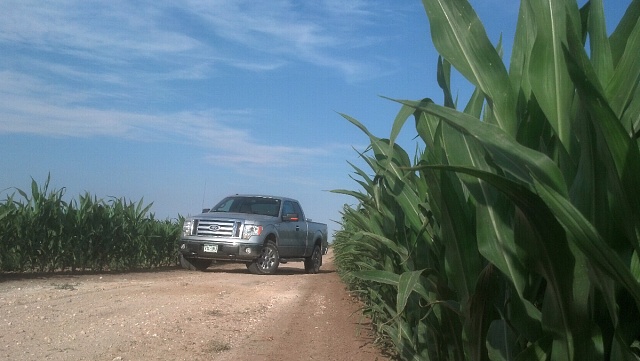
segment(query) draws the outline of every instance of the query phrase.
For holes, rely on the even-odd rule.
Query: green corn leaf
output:
[[[606,243],[600,236],[597,231],[569,201],[549,187],[541,183],[536,182],[535,188],[546,204],[561,223],[565,229],[571,236],[570,238],[588,258],[590,262],[598,266],[603,271],[626,288],[633,296],[637,303],[638,310],[640,310],[640,285],[619,257]]]
[[[152,207],[153,206],[153,202],[149,203],[148,205],[144,206],[144,198],[141,198],[136,207],[135,212],[135,219],[139,221],[145,218],[147,214]]]
[[[601,84],[607,84],[613,72],[613,61],[608,37],[606,29],[604,9],[602,0],[591,0],[589,8],[588,26],[590,43],[591,55],[592,62]]]
[[[423,4],[429,18],[432,38],[437,51],[472,83],[478,87],[490,98],[497,124],[508,134],[515,135],[516,125],[513,116],[515,109],[515,101],[506,69],[498,53],[489,40],[482,24],[467,0],[423,0]]]
[[[460,177],[477,200],[476,212],[477,235],[478,245],[469,242],[475,239],[474,233],[456,236],[454,235],[470,228],[465,224],[471,219],[470,215],[465,215],[465,211],[459,208],[446,214],[442,213],[447,209],[466,202],[462,196],[454,191],[455,187],[447,177],[438,177],[439,181],[431,181],[430,190],[438,196],[433,200],[443,200],[436,203],[439,210],[439,218],[444,226],[453,225],[446,228],[450,234],[447,238],[454,240],[446,250],[450,260],[456,258],[452,255],[464,255],[459,263],[460,267],[453,272],[454,280],[467,277],[467,282],[462,281],[457,287],[459,291],[472,289],[475,278],[481,268],[476,257],[470,251],[479,247],[480,253],[499,267],[503,272],[509,276],[520,294],[524,288],[526,279],[524,267],[516,258],[507,255],[515,255],[519,253],[513,240],[513,230],[505,214],[511,210],[500,206],[499,198],[494,190],[484,183],[472,177]],[[473,137],[456,131],[451,131],[449,126],[445,126],[442,135],[442,146],[447,155],[447,162],[456,165],[466,165],[490,171],[491,167],[486,163],[486,152]],[[430,121],[428,117],[422,117],[417,120],[418,129],[428,129],[428,125],[422,124]],[[443,192],[441,186],[450,184],[448,193]],[[463,299],[467,298],[469,292],[462,292]],[[453,252],[454,246],[459,245],[458,252]],[[424,138],[430,136],[422,132]],[[428,105],[430,102],[421,102]],[[449,221],[450,217],[456,220]],[[429,144],[429,139],[424,140]],[[463,288],[462,284],[468,285]]]
[[[569,43],[571,48],[566,50],[569,68],[573,81],[584,106],[589,113],[592,124],[598,136],[598,159],[603,162],[609,174],[617,175],[608,177],[610,189],[613,189],[615,210],[619,210],[635,219],[640,218],[640,196],[636,190],[637,186],[637,180],[640,175],[640,151],[635,141],[631,139],[608,104],[600,89],[596,87],[595,75],[586,56],[582,53],[573,50],[577,45],[575,40]],[[634,221],[621,223],[626,227],[626,236],[631,240],[634,247],[638,247],[638,241],[635,229]]]
[[[0,221],[1,221],[6,217],[9,215],[14,213],[13,209],[6,207],[1,207],[0,205]]]
[[[444,99],[444,106],[450,107],[455,109],[455,103],[452,96],[451,91],[450,83],[451,69],[451,64],[440,56],[438,57],[437,80],[438,84],[443,91]]]
[[[580,38],[582,43],[586,45],[588,35],[591,28],[589,23],[590,22],[592,2],[590,1],[586,3],[579,9],[581,30]]]
[[[413,335],[411,327],[408,323],[403,321],[401,317],[396,317],[396,326],[395,331],[397,332],[396,339],[398,344],[403,345],[402,348],[407,350],[406,354],[410,354],[415,358],[415,350],[417,349]]]
[[[380,270],[366,270],[355,272],[352,274],[358,278],[365,280],[391,285],[398,288],[400,285],[400,279],[401,275],[388,271]],[[418,294],[425,300],[429,302],[433,301],[429,295],[428,291],[421,283],[416,281],[410,285],[412,285],[411,291],[414,291]],[[406,285],[416,276],[411,274],[405,278],[407,278]],[[409,273],[421,272],[423,271],[413,271]]]
[[[534,14],[529,1],[521,1],[519,10],[518,21],[516,27],[515,37],[510,61],[509,74],[513,90],[521,90],[523,99],[530,99],[531,87],[529,81],[527,69],[529,68],[530,55],[535,41],[536,33]]]
[[[632,0],[618,25],[610,37],[610,44],[614,66],[616,68],[625,51],[627,42],[638,23],[638,19],[640,18],[640,0]]]
[[[593,282],[594,286],[601,290],[602,297],[608,310],[612,325],[616,328],[619,323],[619,313],[620,311],[616,299],[616,293],[617,283],[602,270],[595,267],[591,267],[590,275]]]
[[[474,278],[473,282],[468,284],[471,290],[476,276],[482,267],[479,260],[469,249],[478,249],[483,256],[495,264],[510,277],[520,294],[524,288],[526,275],[522,264],[513,256],[519,253],[513,240],[513,231],[512,226],[508,221],[508,214],[512,213],[512,209],[492,187],[474,177],[459,175],[469,191],[474,196],[476,203],[471,212],[475,211],[475,221],[476,228],[473,234],[473,242],[460,238],[453,238],[463,242],[459,248],[464,251],[463,263],[469,274]],[[467,166],[486,171],[493,171],[492,167],[487,163],[487,155],[485,150],[475,138],[464,134],[447,125],[443,129],[443,145],[449,164]],[[451,214],[456,230],[461,231],[465,229],[466,221],[473,219],[469,214],[465,215],[465,209],[455,209]],[[452,191],[443,194],[445,206],[450,208],[466,202],[460,195],[456,196]],[[454,184],[448,182],[448,178],[443,176],[441,180],[441,185]],[[444,225],[448,217],[444,217]],[[477,237],[477,245],[474,243]]]
[[[638,361],[639,358],[637,354],[632,351],[627,342],[623,338],[620,334],[616,333],[615,337],[613,338],[613,342],[611,346],[611,353],[610,360],[631,361]],[[637,344],[636,345],[636,352],[637,350]],[[633,342],[637,343],[637,341]]]
[[[494,159],[499,159],[496,163],[512,174],[517,174],[519,178],[531,182],[529,170],[536,171],[559,189],[564,189],[563,179],[554,164],[542,154],[533,151],[518,144],[507,136],[501,136],[500,130],[488,124],[484,124],[472,118],[429,103],[422,102],[421,105],[413,103],[416,107],[441,117],[459,129],[468,137],[473,137],[479,140],[490,152]],[[520,294],[524,288],[525,276],[524,265],[513,256],[522,252],[514,248],[513,235],[509,225],[502,221],[506,218],[496,213],[497,207],[479,207],[479,214],[487,220],[478,225],[480,233],[478,239],[483,248],[483,255],[494,262],[506,274],[510,276]],[[476,154],[471,152],[468,160],[462,163],[471,164],[475,167],[479,165],[479,160],[483,160],[484,155],[475,150]],[[482,202],[494,203],[488,201],[492,198],[491,192],[482,186],[484,191],[476,194]],[[459,149],[473,149],[470,147],[459,147]],[[465,142],[452,142],[459,144],[465,144]],[[503,158],[507,162],[502,162]]]
[[[363,193],[356,191],[347,190],[343,189],[335,189],[330,191],[332,193],[341,194],[351,196],[357,200],[360,201],[364,201],[367,199],[367,195]]]
[[[518,332],[522,336],[529,340],[538,340],[544,337],[544,333],[542,323],[542,312],[537,308],[527,299],[518,297],[510,297],[511,306],[510,321],[513,326]]]
[[[435,104],[431,102],[420,102],[401,100],[396,100],[400,103],[413,106],[420,110],[440,118],[464,134],[477,139],[491,156],[493,161],[503,170],[526,184],[532,184],[532,175],[534,174],[561,194],[569,194],[562,175],[554,162],[544,154],[521,145],[499,128],[487,123],[480,122],[474,117]]]
[[[631,265],[630,270],[633,276],[640,285],[640,258],[637,251],[634,251],[631,260]]]
[[[514,335],[506,321],[501,319],[502,320],[496,320],[492,322],[489,328],[486,341],[488,350],[489,359],[493,361],[506,361],[514,359],[515,347],[517,344],[516,339],[516,335]]]
[[[363,125],[355,119],[347,115],[342,116],[368,135],[371,141],[371,145],[376,156],[382,167],[373,167],[374,169],[378,168],[386,174],[385,181],[389,182],[389,188],[393,193],[394,196],[403,208],[405,216],[409,222],[411,228],[417,231],[423,228],[425,221],[419,206],[421,198],[415,191],[407,185],[407,178],[412,177],[414,174],[404,171],[401,167],[411,165],[408,156],[398,146],[376,137]]]
[[[496,316],[496,308],[500,309],[503,302],[501,288],[501,280],[495,268],[492,264],[488,264],[482,271],[475,286],[475,291],[468,303],[468,314],[465,320],[465,329],[466,337],[469,347],[470,358],[474,360],[487,360],[487,350],[489,339],[487,336],[487,330],[492,321]]]
[[[389,139],[390,143],[390,147],[393,147],[396,139],[407,120],[414,112],[413,107],[403,106],[397,115],[392,125],[391,133]]]
[[[533,343],[527,346],[522,352],[518,354],[514,361],[546,361],[551,360],[551,336],[547,336],[547,337],[537,340]]]
[[[363,237],[367,237],[380,243],[394,252],[404,260],[406,260],[409,256],[409,255],[406,249],[390,239],[378,234],[367,232],[359,232]]]
[[[419,270],[420,271],[411,271],[405,272],[401,274],[398,280],[398,290],[396,308],[397,306],[397,313],[400,314],[405,308],[408,299],[411,294],[417,288],[420,281],[420,277],[423,271]]]
[[[435,117],[420,110],[416,110],[415,117],[416,128],[420,137],[424,140],[429,151],[423,153],[421,163],[432,164],[440,164],[447,161],[444,157],[441,142],[441,122]],[[429,198],[431,201],[431,209],[436,219],[441,219],[442,215],[442,210],[438,201],[432,201],[442,199],[442,194],[440,184],[440,173],[436,172],[423,172],[424,180],[429,190]]]
[[[37,182],[32,178],[31,186],[31,190],[32,200],[37,203],[42,197],[43,195],[40,194],[39,188]]]
[[[484,95],[480,89],[476,88],[473,93],[469,101],[464,110],[464,113],[480,119],[485,99]]]
[[[461,303],[466,304],[472,294],[476,279],[482,268],[476,240],[476,236],[470,207],[465,207],[466,203],[458,183],[458,179],[454,176],[444,174],[441,179],[442,195],[441,206],[442,212],[441,219],[442,237],[446,240],[445,249],[446,272],[449,279],[454,285],[455,289],[459,296]]]
[[[573,86],[569,80],[561,44],[566,41],[566,17],[579,18],[576,7],[576,14],[572,14],[566,0],[531,0],[532,11],[535,15],[535,19],[537,31],[536,38],[530,57],[528,77],[535,97],[554,131],[566,150],[571,150],[571,122],[570,112],[573,93]],[[575,20],[574,24],[581,24]]]
[[[375,270],[379,267],[378,266],[377,264],[373,264],[361,261],[357,261],[353,263],[357,266],[357,269],[362,270]],[[360,272],[366,272],[364,271],[357,271]]]
[[[615,67],[615,72],[606,86],[606,98],[610,100],[610,105],[614,112],[618,117],[622,116],[633,96],[637,88],[640,77],[640,62],[638,62],[638,55],[640,52],[640,22],[637,17],[636,23],[629,35],[626,42],[621,56]]]
[[[16,188],[16,190],[20,195],[23,199],[28,200],[29,198],[27,194],[23,190]]]
[[[366,173],[366,172],[361,169],[353,164],[349,162],[348,162],[359,176],[367,182],[367,187],[371,187],[373,184],[372,180],[369,177]],[[361,158],[367,158],[362,154],[360,153]]]
[[[353,179],[358,183],[367,194],[371,194],[373,193],[376,186],[371,178],[367,175],[362,170],[357,167],[353,165],[351,166],[356,170],[356,174],[360,176],[360,179],[357,179],[352,176],[349,176]]]
[[[623,114],[621,121],[625,129],[629,130],[633,139],[640,139],[640,87],[638,87],[629,103],[629,106]]]
[[[562,229],[548,208],[541,199],[524,185],[495,174],[467,167],[443,166],[426,166],[426,168],[440,169],[464,173],[483,179],[507,195],[526,216],[531,223],[531,231],[535,233],[533,239],[537,243],[528,245],[527,251],[538,264],[536,268],[545,278],[548,284],[543,311],[543,325],[553,332],[563,336],[554,342],[554,355],[564,359],[573,357],[574,347],[573,321],[574,313],[572,306],[574,288],[573,277],[573,256],[569,249]]]
[[[374,244],[364,239],[360,238],[358,238],[357,233],[351,241],[352,247],[353,247],[358,250],[353,252],[355,253],[355,252],[359,253],[364,254],[367,252],[375,253],[379,252],[379,245],[375,244]]]

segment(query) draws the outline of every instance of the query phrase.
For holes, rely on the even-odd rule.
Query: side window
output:
[[[300,206],[297,202],[294,202],[293,205],[294,209],[294,213],[298,214],[299,219],[302,220],[303,216],[302,210]]]
[[[282,214],[284,217],[285,215],[295,213],[295,209],[293,203],[289,201],[285,201],[283,205],[283,209]]]

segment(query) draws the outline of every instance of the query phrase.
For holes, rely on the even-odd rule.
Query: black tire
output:
[[[207,269],[213,262],[213,260],[206,259],[190,258],[184,257],[184,255],[180,254],[179,259],[180,264],[183,268],[194,271],[203,271]]]
[[[304,261],[305,272],[309,274],[317,274],[319,271],[322,264],[322,251],[320,245],[316,245],[310,257],[306,257]]]
[[[278,249],[274,242],[268,241],[264,246],[259,257],[247,266],[250,272],[254,274],[274,274],[278,267],[280,262]]]

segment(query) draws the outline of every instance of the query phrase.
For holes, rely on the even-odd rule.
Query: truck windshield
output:
[[[241,213],[266,215],[276,217],[278,216],[280,209],[280,200],[271,198],[261,197],[227,197],[212,208],[211,212],[226,212]]]

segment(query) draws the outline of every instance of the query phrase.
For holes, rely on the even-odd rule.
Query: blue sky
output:
[[[161,219],[197,213],[230,193],[255,193],[281,195],[300,199],[308,217],[327,223],[333,232],[343,204],[354,204],[352,198],[327,192],[332,189],[358,189],[348,162],[362,165],[355,150],[364,151],[368,138],[337,113],[345,113],[361,121],[378,136],[387,136],[399,105],[379,97],[442,100],[435,78],[437,55],[430,38],[428,20],[420,0],[379,1],[375,0],[262,1],[237,0],[133,1],[57,1],[3,0],[0,4],[0,186],[0,200],[12,192],[11,186],[27,190],[33,177],[41,185],[51,173],[51,188],[65,188],[69,200],[87,191],[101,198],[116,197],[153,202],[152,212]],[[503,33],[506,54],[510,53],[519,2],[503,0],[470,1],[495,44]],[[605,1],[605,11],[611,16],[608,26],[612,29],[630,1]],[[415,148],[410,123],[401,136],[401,143],[411,155]],[[470,90],[459,79],[451,86],[463,95]]]

